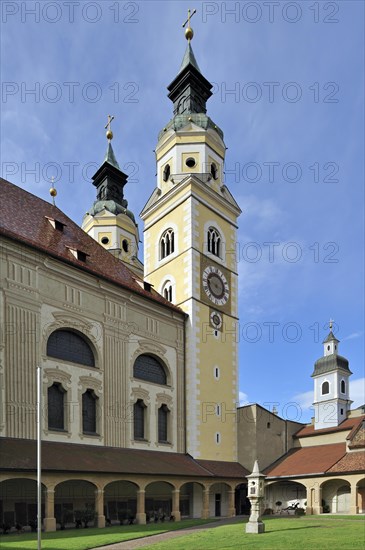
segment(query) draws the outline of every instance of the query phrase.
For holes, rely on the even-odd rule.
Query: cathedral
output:
[[[128,176],[122,171],[113,148],[112,115],[107,119],[107,154],[91,181],[95,187],[95,200],[84,215],[81,229],[55,205],[56,189],[50,189],[54,201],[47,202],[4,180],[0,180],[1,211],[0,372],[0,526],[29,526],[36,518],[36,367],[42,367],[42,518],[45,531],[73,526],[88,514],[97,527],[135,521],[142,524],[161,518],[216,517],[248,513],[247,479],[256,458],[266,476],[265,512],[275,514],[278,501],[286,508],[294,501],[308,512],[365,512],[364,457],[364,410],[350,411],[348,360],[338,354],[338,341],[331,331],[324,343],[324,356],[316,362],[313,374],[315,418],[310,426],[288,421],[257,405],[238,407],[238,356],[237,352],[238,290],[235,252],[237,225],[241,210],[224,182],[223,171],[226,148],[222,129],[207,115],[207,102],[212,94],[212,84],[202,75],[191,45],[193,33],[189,23],[186,31],[187,45],[180,69],[168,88],[173,117],[160,130],[155,150],[157,173],[156,186],[140,214],[143,223],[144,263],[139,259],[140,234],[135,214],[128,208]]]

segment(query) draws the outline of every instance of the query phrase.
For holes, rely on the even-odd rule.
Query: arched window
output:
[[[217,165],[213,162],[211,165],[211,174],[214,180],[216,180],[218,177],[218,172]]]
[[[215,228],[211,227],[208,229],[207,236],[207,244],[208,252],[209,252],[214,255],[220,257],[221,253],[221,238],[219,233]]]
[[[322,395],[329,394],[329,382],[325,381],[327,382],[323,382],[321,390]]]
[[[145,439],[145,416],[146,406],[142,400],[138,399],[134,406],[134,439]]]
[[[77,332],[65,329],[60,329],[53,332],[50,336],[47,343],[47,354],[48,356],[74,363],[78,363],[86,366],[95,367],[95,361],[93,352],[91,347],[83,336]]]
[[[345,394],[346,392],[346,384],[344,380],[341,380],[341,393]]]
[[[168,405],[163,404],[158,410],[158,441],[164,443],[168,442],[168,419],[170,411],[169,410],[167,406]]]
[[[82,395],[82,427],[83,433],[90,434],[96,434],[96,419],[97,399],[98,399],[93,390],[89,389]]]
[[[59,383],[55,383],[48,388],[48,430],[64,430],[64,401],[65,391]]]
[[[172,228],[168,228],[163,234],[160,241],[160,259],[163,259],[174,252],[174,232]]]
[[[134,364],[133,371],[133,375],[134,377],[148,382],[152,382],[157,384],[166,385],[167,381],[166,373],[164,368],[160,361],[156,358],[150,355],[144,354],[138,356]]]
[[[163,181],[165,182],[169,180],[171,170],[170,169],[170,165],[168,164],[166,164],[163,171]]]
[[[165,299],[171,302],[172,302],[172,284],[170,280],[169,280],[165,282],[165,283],[162,290],[162,294]]]

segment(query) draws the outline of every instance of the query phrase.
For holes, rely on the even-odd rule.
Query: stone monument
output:
[[[262,501],[264,497],[264,480],[266,476],[260,472],[257,460],[256,459],[252,473],[250,475],[246,476],[248,480],[248,494],[247,496],[251,504],[251,512],[248,523],[246,525],[246,533],[255,533],[257,534],[265,532],[265,526],[260,517],[261,513]]]

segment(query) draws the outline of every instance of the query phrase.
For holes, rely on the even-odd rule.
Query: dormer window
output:
[[[85,263],[87,259],[88,254],[85,252],[75,248],[69,247],[67,247],[76,259],[80,261]]]
[[[54,229],[59,230],[57,231],[63,232],[65,225],[62,221],[61,223],[60,221],[50,217],[46,216],[46,217]]]

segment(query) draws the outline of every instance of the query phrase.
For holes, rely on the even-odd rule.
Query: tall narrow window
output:
[[[166,164],[163,171],[163,181],[167,182],[170,176],[170,165],[168,164]]]
[[[341,380],[341,393],[344,393],[342,394],[346,393],[346,384],[344,380]]]
[[[55,383],[48,388],[48,430],[64,430],[64,400],[65,392],[60,383]]]
[[[92,389],[88,389],[82,396],[82,421],[83,433],[96,434],[96,419],[97,397]]]
[[[158,441],[161,442],[168,442],[168,424],[169,410],[167,406],[168,405],[163,404],[158,410]]]
[[[325,381],[326,382],[323,382],[321,390],[322,395],[329,394],[329,382]]]
[[[171,281],[166,281],[163,287],[162,294],[166,300],[172,302],[172,286]]]
[[[145,412],[146,406],[142,400],[138,399],[134,406],[134,439],[145,439]]]
[[[163,233],[163,234],[161,238],[160,245],[160,259],[163,259],[174,252],[175,246],[174,239],[174,231],[170,228]]]
[[[208,252],[209,252],[214,255],[220,257],[221,255],[221,238],[219,233],[215,228],[211,227],[208,229],[207,236],[207,246]]]

